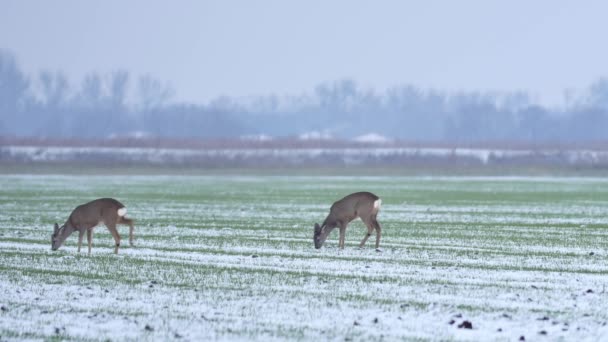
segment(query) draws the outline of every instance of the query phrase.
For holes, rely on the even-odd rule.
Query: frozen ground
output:
[[[442,178],[336,177],[36,176],[0,176],[0,340],[265,340],[518,340],[522,335],[527,340],[599,341],[608,339],[608,215],[608,181],[597,178]],[[54,221],[62,223],[75,205],[101,196],[114,196],[127,205],[130,217],[136,219],[136,247],[125,246],[114,256],[111,237],[103,226],[95,229],[93,255],[77,254],[75,235],[58,252],[50,252],[50,235]],[[374,191],[384,199],[379,219],[383,227],[382,253],[373,251],[373,237],[364,249],[355,248],[365,233],[361,222],[353,222],[346,233],[347,249],[338,251],[336,232],[321,251],[312,247],[312,224],[323,220],[332,201],[348,193],[362,190]],[[472,329],[458,328],[465,321],[472,323]]]
[[[608,151],[603,150],[583,149],[564,150],[560,149],[534,149],[530,150],[508,149],[398,147],[350,148],[232,148],[208,149],[137,148],[99,147],[10,146],[0,146],[0,159],[9,162],[53,162],[64,161],[113,162],[145,163],[157,165],[176,164],[227,165],[265,165],[273,163],[308,166],[312,163],[330,164],[334,165],[387,164],[414,160],[434,163],[443,162],[447,165],[456,161],[463,163],[507,165],[511,164],[532,165],[538,164],[559,165],[608,165]]]

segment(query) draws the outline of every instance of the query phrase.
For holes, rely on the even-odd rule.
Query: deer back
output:
[[[96,225],[102,222],[104,223],[117,223],[119,216],[124,216],[126,213],[126,209],[124,205],[115,199],[109,198],[101,198],[76,207],[71,214],[68,221],[73,225],[81,227],[86,226]]]
[[[380,204],[380,198],[377,196],[369,192],[359,192],[348,195],[337,201],[331,206],[330,213],[326,221],[330,220],[333,221],[344,221],[347,223],[358,217],[365,216],[378,212]]]

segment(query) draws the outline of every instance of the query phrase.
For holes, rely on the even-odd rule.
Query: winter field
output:
[[[417,340],[519,340],[522,335],[528,341],[593,341],[608,340],[608,181],[604,178],[426,177],[130,176],[94,176],[0,175],[0,340],[187,340],[316,340],[320,341]],[[53,222],[63,223],[75,205],[106,196],[116,197],[128,207],[128,216],[136,220],[136,247],[127,246],[128,227],[119,228],[124,240],[119,255],[113,255],[113,241],[105,226],[95,229],[92,255],[76,252],[77,233],[56,253],[49,249]],[[337,232],[333,233],[323,249],[314,250],[312,240],[313,223],[323,221],[332,202],[350,192],[366,190],[379,194],[384,202],[378,220],[383,226],[382,252],[374,251],[374,235],[363,250],[357,248],[365,230],[361,221],[352,222],[346,234],[346,249],[337,249]]]

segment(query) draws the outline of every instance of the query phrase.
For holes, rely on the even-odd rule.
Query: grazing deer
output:
[[[339,247],[343,249],[345,241],[345,233],[347,224],[358,217],[364,222],[367,227],[367,232],[360,244],[360,248],[362,248],[375,229],[376,231],[376,250],[378,250],[381,236],[381,227],[376,218],[381,206],[381,199],[377,196],[369,192],[358,192],[349,195],[334,203],[331,207],[330,212],[320,227],[318,223],[315,223],[314,230],[314,242],[316,250],[321,248],[328,236],[334,228],[339,227],[340,231],[339,243]]]
[[[79,231],[78,246],[79,253],[85,231],[87,232],[88,249],[88,253],[91,254],[93,228],[102,223],[106,226],[112,235],[115,241],[115,248],[114,253],[117,254],[121,239],[116,227],[117,224],[125,224],[130,226],[129,239],[130,245],[133,245],[133,237],[134,229],[133,220],[129,219],[125,217],[127,210],[125,206],[117,200],[110,198],[101,198],[81,205],[75,208],[64,225],[60,227],[55,222],[52,238],[52,250],[56,251],[74,231]]]

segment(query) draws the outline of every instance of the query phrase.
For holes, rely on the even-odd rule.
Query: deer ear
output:
[[[54,226],[54,232],[57,233],[59,229],[59,227],[57,223],[55,223]]]
[[[315,224],[314,228],[315,232],[320,232],[321,230],[321,228],[318,223],[315,223]]]

